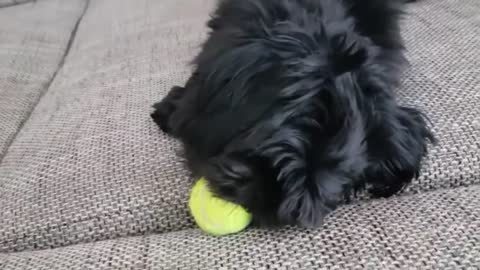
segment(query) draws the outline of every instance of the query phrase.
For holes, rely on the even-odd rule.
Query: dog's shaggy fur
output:
[[[155,111],[152,116],[163,130],[182,141],[189,167],[195,175],[207,177],[210,186],[218,196],[242,205],[251,211],[257,224],[297,224],[305,226],[318,226],[325,215],[360,189],[366,189],[374,196],[389,196],[398,191],[419,174],[422,158],[427,154],[427,146],[434,138],[422,113],[416,109],[399,105],[393,92],[399,85],[402,70],[406,63],[399,24],[405,0],[222,0],[208,24],[212,31],[201,52],[194,61],[195,70],[184,87],[174,87],[162,101],[154,105]]]

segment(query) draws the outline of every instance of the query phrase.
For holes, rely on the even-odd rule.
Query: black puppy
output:
[[[251,211],[257,224],[297,224],[305,226],[318,226],[325,215],[360,189],[366,189],[374,196],[389,196],[398,191],[419,174],[422,158],[426,155],[428,143],[435,141],[423,115],[418,109],[401,106],[397,103],[394,92],[399,85],[402,70],[406,63],[399,26],[405,0],[222,0],[209,23],[211,33],[201,52],[194,61],[195,70],[184,87],[174,87],[162,101],[154,105],[155,111],[152,116],[161,129],[182,141],[189,167],[196,176],[206,176],[212,189],[219,197],[241,204]]]

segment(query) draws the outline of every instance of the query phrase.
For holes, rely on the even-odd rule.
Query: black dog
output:
[[[207,178],[212,189],[218,196],[242,205],[251,211],[257,224],[297,224],[305,226],[318,226],[325,215],[360,189],[366,189],[374,196],[389,196],[400,190],[418,174],[429,143],[435,141],[423,114],[416,109],[397,105],[394,91],[399,85],[402,70],[406,64],[399,25],[405,0],[222,0],[208,25],[212,31],[201,52],[194,61],[195,70],[184,87],[174,87],[162,101],[154,105],[155,111],[152,116],[160,128],[183,142],[187,162],[193,174]]]

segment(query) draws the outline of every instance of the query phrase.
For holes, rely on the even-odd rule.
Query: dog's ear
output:
[[[350,181],[339,174],[323,171],[317,174],[312,175],[310,179],[306,179],[306,175],[299,175],[299,179],[294,179],[289,183],[283,185],[284,189],[284,197],[278,211],[278,215],[280,220],[287,223],[300,225],[306,227],[317,227],[322,224],[325,216],[334,209],[344,198],[345,189],[344,185]]]

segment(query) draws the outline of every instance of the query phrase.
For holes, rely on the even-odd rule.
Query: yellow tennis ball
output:
[[[207,182],[204,178],[200,178],[194,185],[190,194],[189,207],[193,217],[199,227],[206,232],[213,235],[220,236],[239,232],[246,228],[250,224],[252,217],[250,213],[245,209],[242,206],[226,201],[214,196],[208,188]]]

